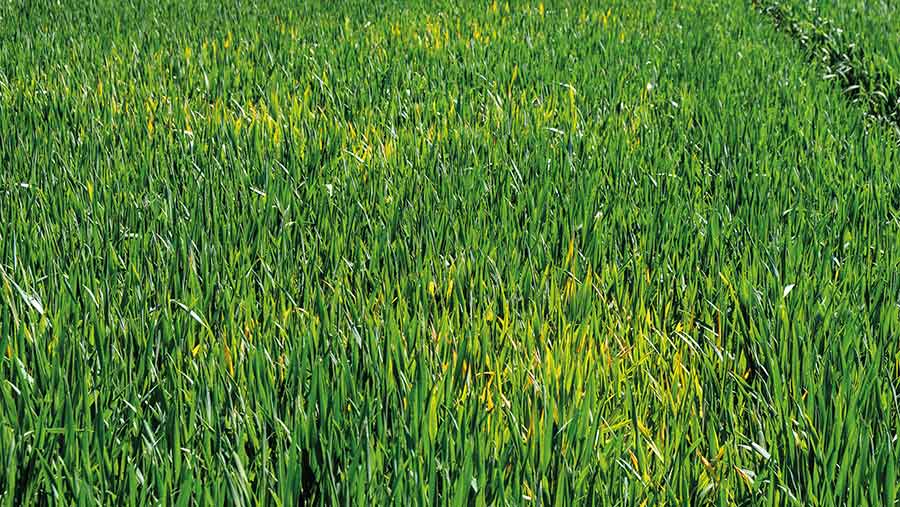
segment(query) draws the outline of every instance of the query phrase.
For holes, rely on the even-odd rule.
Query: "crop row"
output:
[[[773,18],[778,26],[796,38],[822,68],[826,79],[836,81],[844,92],[854,101],[864,104],[869,117],[888,125],[900,135],[900,54],[896,53],[900,32],[895,31],[897,14],[895,9],[885,2],[871,2],[843,3],[823,2],[819,5],[813,3],[775,0],[754,1],[759,9]]]

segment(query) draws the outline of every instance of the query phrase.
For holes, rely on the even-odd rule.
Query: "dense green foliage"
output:
[[[807,61],[802,49],[747,2],[697,0],[517,3],[349,2],[90,2],[65,1],[0,3],[0,343],[0,498],[5,505],[40,503],[111,504],[315,504],[894,505],[900,447],[900,153],[889,130],[872,123]]]
[[[828,0],[787,0],[787,2],[794,3],[803,8],[808,13],[829,19],[854,39],[853,43],[863,47],[872,58],[872,62],[877,65],[887,65],[900,72],[900,4],[892,0],[844,0],[840,1]],[[900,79],[900,74],[894,75]]]
[[[894,130],[900,137],[900,48],[900,26],[897,8],[883,1],[817,2],[797,0],[753,0],[754,5],[773,18],[778,26],[795,38],[822,71],[824,78],[835,83],[853,102],[861,104],[870,118]]]

